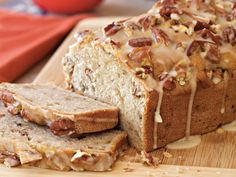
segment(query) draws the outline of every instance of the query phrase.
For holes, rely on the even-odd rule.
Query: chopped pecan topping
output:
[[[206,45],[214,45],[216,44],[209,41],[194,40],[189,46],[187,50],[187,56],[191,56],[193,53],[199,49],[203,50],[201,51],[206,51]]]
[[[209,48],[208,52],[207,50],[206,59],[208,59],[210,61],[214,63],[218,63],[220,59],[221,55],[220,57],[220,53],[218,47],[213,45],[210,45]]]
[[[110,43],[118,48],[122,47],[121,46],[121,43],[117,41],[111,40],[110,39]]]
[[[153,74],[153,67],[151,59],[150,52],[149,48],[145,47],[137,47],[139,48],[134,48],[132,52],[128,54],[128,58],[131,60],[128,62],[134,62],[133,65],[136,66],[141,67],[136,71],[136,75],[139,75],[143,73],[146,74]]]
[[[7,92],[9,91],[0,90],[0,99],[5,103],[14,103],[15,101],[14,97],[13,97],[12,93]]]
[[[20,111],[20,113],[21,117],[28,121],[33,121],[32,117],[30,115],[27,111],[23,109],[23,110]]]
[[[156,27],[153,27],[151,30],[154,37],[157,43],[164,42],[164,43],[167,47],[168,43],[169,45],[170,39],[166,33],[162,30]]]
[[[8,112],[12,113],[11,114],[15,115],[19,114],[22,109],[21,104],[18,102],[14,102],[16,103],[9,104],[7,107]]]
[[[209,29],[210,27],[210,25],[208,23],[204,22],[197,21],[197,22],[194,28],[194,31],[197,31],[205,29]]]
[[[174,6],[170,6],[166,5],[167,6],[163,6],[160,10],[160,15],[166,20],[170,19],[170,17],[172,13],[179,14],[180,14],[179,10],[175,7]]]
[[[200,48],[200,46],[201,42],[196,40],[194,40],[189,46],[187,50],[187,56],[191,56],[194,52]]]
[[[224,41],[229,43],[233,45],[236,43],[236,30],[233,26],[229,26],[223,30],[222,35]]]
[[[138,78],[142,79],[146,79],[148,75],[146,74],[144,69],[142,68],[136,68],[135,74]]]
[[[8,167],[12,167],[19,166],[20,164],[20,160],[16,154],[12,153],[11,153],[5,152],[7,153],[0,153],[0,163],[4,163],[4,165],[6,165]]]
[[[201,36],[205,39],[208,39],[209,38],[218,45],[221,45],[221,37],[217,35],[214,35],[211,31],[207,29],[204,29],[199,32]]]
[[[75,124],[72,120],[66,119],[59,119],[61,120],[57,120],[51,123],[50,128],[50,129],[54,134],[59,136],[66,135],[70,135],[70,134],[74,133],[75,129]]]
[[[105,27],[104,30],[106,36],[110,36],[115,34],[123,28],[122,24],[116,23],[114,22],[110,24]]]
[[[128,42],[129,45],[133,47],[138,47],[151,46],[152,44],[152,39],[148,37],[142,37],[140,38],[130,39]]]
[[[218,48],[215,44],[208,41],[204,41],[194,40],[190,45],[187,51],[187,56],[191,56],[193,53],[199,49],[200,49],[205,52],[206,52],[206,56],[203,56],[207,59],[212,62],[217,63],[219,62],[220,58],[220,53]]]
[[[129,21],[125,23],[124,22],[124,26],[133,30],[141,30],[142,28],[142,27],[133,22]]]
[[[154,26],[156,24],[156,20],[157,20],[155,16],[153,16],[149,15],[149,16],[144,17],[140,19],[138,20],[140,21],[138,21],[140,25],[141,25],[144,30],[146,30],[152,26]]]

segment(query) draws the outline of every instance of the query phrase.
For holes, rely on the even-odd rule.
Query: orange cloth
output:
[[[48,16],[36,16],[25,14],[18,13],[5,10],[0,10],[0,82],[7,81],[9,82],[14,80],[23,73],[34,64],[47,55],[50,51],[56,47],[59,43],[78,21],[87,17],[92,16],[87,14],[68,17]]]

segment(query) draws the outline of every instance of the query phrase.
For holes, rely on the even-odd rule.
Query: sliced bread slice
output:
[[[85,170],[94,171],[105,171],[111,168],[119,153],[122,147],[126,142],[126,133],[122,131],[114,130],[109,131],[86,136],[85,138],[79,139],[67,137],[59,137],[54,135],[47,127],[34,124],[25,121],[19,117],[0,110],[0,162],[1,162],[8,166],[16,166],[20,165],[29,166],[34,166],[42,168],[46,168],[60,170],[70,170],[81,171]]]
[[[112,106],[95,100],[63,89],[52,85],[21,84],[0,83],[0,99],[4,102],[7,107],[9,112],[15,115],[19,114],[25,119],[29,121],[34,122],[40,125],[45,125],[49,126],[52,131],[55,135],[70,135],[77,136],[82,134],[101,131],[113,128],[117,125],[118,121],[118,116],[119,112],[118,108]]]

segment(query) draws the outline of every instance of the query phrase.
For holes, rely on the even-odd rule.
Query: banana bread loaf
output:
[[[78,136],[82,134],[101,131],[113,128],[117,125],[118,121],[118,116],[119,110],[115,107],[75,93],[69,91],[52,85],[26,84],[20,84],[0,83],[0,97],[7,107],[9,112],[13,114],[19,114],[25,119],[29,121],[34,122],[41,125],[48,125],[52,131],[56,135],[65,135]]]
[[[0,108],[0,161],[6,165],[11,167],[20,165],[29,166],[34,166],[42,168],[46,168],[60,170],[70,170],[81,171],[85,170],[94,171],[105,171],[111,168],[119,153],[119,152],[126,141],[126,132],[114,130],[90,135],[80,139],[65,137],[60,137],[53,135],[47,127],[36,125],[25,121],[17,116],[13,116],[3,110],[3,105]]]
[[[149,12],[140,16],[111,23],[100,30],[95,31],[85,30],[76,34],[77,42],[71,46],[63,61],[64,71],[68,88],[78,91],[92,98],[115,105],[120,108],[120,122],[123,129],[128,131],[128,136],[131,144],[140,149],[150,151],[184,137],[189,138],[190,135],[201,134],[214,130],[220,125],[230,122],[235,119],[236,113],[236,70],[236,5],[234,1],[214,0],[163,0],[157,2]]]

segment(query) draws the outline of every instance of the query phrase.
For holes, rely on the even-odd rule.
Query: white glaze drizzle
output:
[[[166,78],[162,81],[159,82],[159,88],[154,90],[158,91],[159,96],[158,98],[158,102],[155,113],[154,120],[154,137],[153,135],[154,139],[153,148],[156,149],[157,147],[157,127],[158,123],[163,123],[163,120],[161,114],[161,106],[163,98],[164,93],[163,90],[163,86],[166,80],[167,80],[172,77],[176,77],[177,73],[175,70],[171,70],[168,74]]]
[[[186,133],[185,137],[186,135],[186,140],[188,140],[191,134],[191,127],[192,113],[193,103],[197,88],[197,71],[195,70],[193,70],[192,75],[192,77],[190,81],[191,89],[191,93],[189,102],[188,107],[187,119],[186,128],[186,132],[184,133]]]
[[[224,81],[224,88],[222,101],[221,110],[220,109],[221,114],[224,114],[225,112],[225,105],[227,90],[228,86],[229,74],[227,71],[224,71],[223,75]]]
[[[232,132],[236,132],[236,120],[234,120],[234,121],[228,124],[222,126],[222,128],[226,131]]]
[[[166,148],[169,149],[178,149],[176,150],[183,149],[187,149],[192,148],[200,144],[201,142],[201,137],[200,135],[196,135],[194,136],[189,136],[188,139],[185,137],[174,142],[167,145]]]

